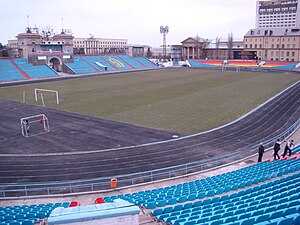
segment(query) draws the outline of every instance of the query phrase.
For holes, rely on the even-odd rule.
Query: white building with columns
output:
[[[128,39],[116,39],[100,38],[96,38],[92,36],[89,38],[74,38],[73,43],[74,54],[124,54],[126,53],[125,49],[128,44]]]

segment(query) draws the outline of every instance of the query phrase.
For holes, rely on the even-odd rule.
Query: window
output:
[[[284,49],[284,44],[282,44],[282,48]]]
[[[295,52],[293,52],[291,53],[294,58],[295,56]]]
[[[290,52],[286,52],[286,56],[289,57],[290,53],[289,55]]]
[[[250,48],[252,48],[252,44],[250,44]]]
[[[32,52],[35,52],[36,50],[36,46],[35,42],[32,42]]]

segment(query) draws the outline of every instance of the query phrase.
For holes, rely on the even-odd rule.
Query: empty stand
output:
[[[96,71],[87,63],[83,60],[82,60],[80,56],[75,56],[74,58],[74,62],[72,63],[65,63],[65,65],[69,67],[75,74],[80,74],[91,73],[95,73]]]
[[[95,67],[100,71],[105,71],[105,68],[99,65],[102,65],[101,63],[99,64],[97,64],[97,62],[99,63],[100,59],[100,57],[98,56],[81,56],[82,59],[86,61],[91,65]],[[107,66],[107,65],[103,65],[104,66],[108,67]]]
[[[121,60],[116,56],[102,56],[102,57],[106,62],[110,63],[111,66],[118,70],[128,70],[132,69],[127,63],[122,60]]]
[[[13,59],[14,62],[19,68],[30,76],[30,78],[34,78],[51,77],[55,77],[59,75],[51,68],[46,65],[42,65],[34,66],[29,63],[28,63],[26,59]]]
[[[17,225],[15,224],[24,225],[32,225],[38,222],[43,219],[47,218],[55,208],[61,207],[66,208],[70,206],[70,202],[65,202],[63,203],[50,203],[44,204],[30,205],[12,206],[0,207],[0,225],[4,224],[7,225]]]
[[[133,68],[138,69],[143,69],[147,67],[143,65],[135,59],[130,57],[131,56],[125,55],[119,55],[121,56],[117,56],[120,58],[128,64],[130,64]]]
[[[6,81],[17,80],[21,80],[25,79],[25,78],[17,68],[12,64],[10,60],[6,59],[0,59],[0,81]]]
[[[120,198],[136,204],[151,209],[161,206],[168,205],[173,205],[179,203],[212,196],[251,186],[251,185],[270,180],[270,179],[282,176],[282,175],[292,173],[300,170],[300,159],[290,159],[288,160],[283,160],[259,163],[242,169],[208,178],[164,188],[130,194],[114,196],[108,198],[104,198],[105,201],[109,201]],[[296,148],[300,148],[300,146]]]
[[[149,60],[143,57],[136,57],[138,58],[133,58],[136,60],[144,66],[148,68],[157,68],[158,66],[153,63]]]

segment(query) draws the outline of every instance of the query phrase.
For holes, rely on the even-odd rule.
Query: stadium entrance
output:
[[[62,64],[59,58],[55,57],[53,57],[49,59],[49,66],[53,68],[55,71],[60,72],[62,71]]]

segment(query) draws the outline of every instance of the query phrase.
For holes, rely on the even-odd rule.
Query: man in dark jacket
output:
[[[258,149],[258,154],[259,154],[258,158],[258,162],[261,162],[262,160],[262,159],[264,152],[264,148],[263,143],[260,143],[260,145]]]
[[[273,147],[274,151],[274,160],[278,159],[277,158],[277,156],[279,160],[280,158],[280,157],[278,153],[280,149],[280,141],[278,138],[275,144],[274,145],[274,149]]]

